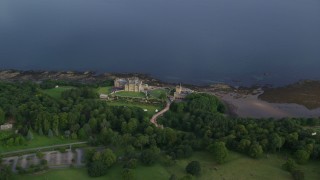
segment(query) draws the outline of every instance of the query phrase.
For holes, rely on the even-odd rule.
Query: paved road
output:
[[[149,121],[152,123],[157,127],[162,127],[162,125],[160,125],[157,123],[157,119],[160,115],[161,116],[170,109],[171,102],[169,101],[167,101],[166,107],[162,110],[156,114],[152,116],[151,120]]]
[[[69,146],[78,145],[85,144],[88,142],[84,141],[83,142],[79,142],[71,143],[63,144],[48,146],[39,147],[35,148],[31,148],[22,150],[13,151],[2,153],[0,153],[2,155],[14,154],[18,153],[22,153],[31,151],[35,151],[45,149],[55,148],[60,147]]]

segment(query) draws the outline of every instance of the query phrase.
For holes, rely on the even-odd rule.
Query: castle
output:
[[[125,78],[127,79],[121,78],[116,78],[114,82],[115,89],[116,88],[124,88],[125,91],[134,92],[143,92],[147,87],[146,83],[145,86],[140,79],[136,77],[132,77],[134,78]]]
[[[186,88],[184,88],[180,85],[182,84],[178,85],[180,86],[176,86],[176,91],[174,93],[174,99],[183,99],[189,94],[193,93],[194,91],[190,89]]]

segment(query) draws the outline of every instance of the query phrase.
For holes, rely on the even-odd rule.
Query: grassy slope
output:
[[[132,97],[145,98],[145,94],[141,92],[130,92],[122,91],[117,93],[114,95],[125,97]]]
[[[134,171],[136,179],[143,180],[163,180],[161,179],[167,180],[173,174],[180,178],[186,175],[185,170],[187,163],[193,160],[201,161],[200,162],[202,169],[202,175],[194,179],[212,180],[210,179],[222,179],[253,180],[257,179],[262,180],[272,179],[287,180],[291,180],[291,175],[280,168],[284,161],[283,158],[277,155],[269,155],[269,158],[264,158],[256,160],[231,151],[227,162],[221,165],[217,165],[209,153],[201,152],[197,152],[190,158],[183,160],[179,160],[175,166],[167,167],[158,164],[149,167],[143,166],[139,166]],[[52,170],[46,173],[38,175],[31,175],[21,176],[17,175],[15,179],[22,179],[29,180],[46,179],[51,180],[57,179],[62,180],[71,178],[79,180],[86,179],[121,179],[121,165],[116,166],[111,168],[107,176],[96,178],[89,178],[85,169],[74,169]],[[300,167],[305,173],[305,179],[312,180],[320,179],[320,173],[318,169],[320,166],[320,162],[311,162],[308,164]]]
[[[134,107],[138,107],[143,109],[147,109],[149,114],[151,115],[155,114],[155,110],[158,109],[159,111],[163,108],[160,106],[145,104],[130,102],[113,101],[108,101],[107,104],[111,106],[121,106]]]
[[[158,97],[162,94],[160,93],[166,93],[166,90],[162,89],[155,89],[157,90],[153,90],[148,93],[150,93],[150,97],[153,98],[160,98]]]
[[[0,152],[7,152],[11,151],[20,150],[26,149],[39,147],[46,146],[61,144],[70,143],[79,141],[80,140],[62,139],[58,137],[54,137],[50,138],[46,136],[40,136],[33,132],[34,138],[32,141],[28,141],[27,144],[28,145],[12,146],[7,147],[3,146],[0,146]]]
[[[97,92],[100,94],[107,94],[111,93],[112,89],[112,87],[110,86],[106,87],[101,87],[97,88]]]
[[[42,92],[56,99],[62,98],[61,97],[62,92],[63,92],[70,89],[75,88],[71,86],[60,86],[62,87],[54,88],[50,89],[42,90]]]

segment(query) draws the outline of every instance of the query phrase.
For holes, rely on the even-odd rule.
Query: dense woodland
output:
[[[108,168],[118,161],[124,164],[123,169],[123,177],[129,179],[133,176],[131,169],[135,168],[137,161],[148,166],[158,161],[159,157],[163,157],[169,166],[176,159],[190,157],[194,151],[210,151],[218,163],[223,163],[228,155],[228,150],[244,153],[253,158],[257,158],[270,153],[286,152],[290,156],[283,169],[291,171],[294,177],[301,178],[303,173],[294,168],[296,162],[300,164],[306,163],[309,159],[320,160],[320,135],[312,136],[314,126],[320,126],[319,118],[297,119],[257,119],[231,118],[224,114],[226,108],[216,97],[206,94],[190,94],[185,101],[173,103],[169,112],[158,120],[165,128],[157,128],[149,122],[149,117],[141,108],[118,107],[108,106],[106,102],[99,100],[97,92],[93,89],[94,85],[78,85],[74,88],[63,92],[61,99],[55,99],[43,93],[41,89],[52,88],[57,83],[47,82],[40,84],[29,82],[18,82],[14,83],[0,82],[0,124],[9,121],[13,122],[18,133],[0,137],[1,146],[11,146],[24,144],[32,140],[34,133],[45,136],[51,137],[55,136],[89,141],[91,145],[103,145],[109,148],[101,152],[91,151],[87,152],[88,174],[95,177],[107,174]],[[196,161],[187,168],[188,174],[197,175],[200,168]],[[114,152],[121,149],[121,157],[116,157]]]

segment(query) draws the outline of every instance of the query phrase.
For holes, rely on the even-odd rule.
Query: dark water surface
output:
[[[281,85],[301,79],[320,79],[320,0],[315,0],[0,0],[0,69],[10,68],[28,70],[32,69],[53,70],[92,70],[100,72],[136,72],[149,73],[164,80],[170,81],[195,83],[199,84],[217,82],[224,82],[236,84],[262,84],[271,83],[275,85]]]

